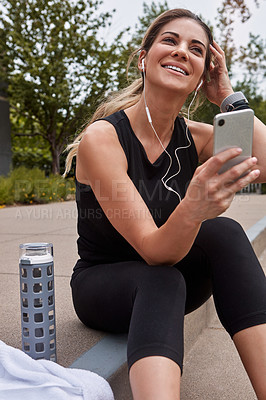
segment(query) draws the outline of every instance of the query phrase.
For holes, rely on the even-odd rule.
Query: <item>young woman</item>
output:
[[[207,124],[186,120],[179,114],[189,94],[201,88],[211,102],[221,107],[222,111],[249,108],[242,92],[234,93],[228,77],[223,50],[213,41],[209,28],[196,16],[187,10],[176,9],[165,12],[154,21],[148,30],[138,53],[138,67],[143,76],[98,109],[92,120],[70,148],[67,171],[70,167],[72,156],[77,155],[78,250],[80,257],[75,267],[71,282],[75,310],[83,323],[92,328],[113,332],[128,332],[128,356],[129,376],[134,400],[179,399],[183,354],[183,316],[201,305],[213,294],[219,318],[235,343],[259,399],[266,399],[266,283],[263,271],[242,228],[233,220],[218,216],[228,208],[236,192],[251,182],[266,182],[266,130],[262,122],[255,118],[253,156],[222,174],[217,174],[223,164],[241,153],[241,148],[232,148],[212,157],[213,127]]]

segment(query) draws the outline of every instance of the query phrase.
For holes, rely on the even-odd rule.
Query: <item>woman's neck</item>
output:
[[[171,137],[173,130],[175,121],[184,103],[185,98],[175,96],[171,98],[168,92],[167,96],[162,96],[162,91],[160,91],[160,96],[155,96],[157,94],[149,95],[146,90],[146,105],[143,92],[141,99],[133,106],[125,110],[134,131],[138,138],[142,141],[151,141],[155,143],[158,140],[155,135],[147,116],[146,107],[147,104],[152,121],[153,126],[161,141],[167,145]]]

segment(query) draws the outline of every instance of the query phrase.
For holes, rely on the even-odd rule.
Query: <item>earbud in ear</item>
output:
[[[145,70],[144,57],[142,60],[142,70],[144,73]]]
[[[199,90],[203,84],[204,82],[202,79],[201,81],[197,87],[196,90],[196,92],[199,91]]]

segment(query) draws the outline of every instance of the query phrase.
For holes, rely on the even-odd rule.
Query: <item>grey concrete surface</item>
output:
[[[231,205],[227,211],[222,215],[230,217],[234,219],[240,223],[245,230],[249,229],[252,226],[266,215],[266,195],[242,194],[238,194],[240,195],[236,195]]]
[[[56,314],[57,346],[58,363],[64,366],[69,366],[81,355],[105,335],[101,332],[97,332],[83,326],[76,317],[72,304],[69,283],[73,267],[77,259],[76,238],[76,207],[74,202],[67,202],[42,205],[11,207],[0,209],[0,307],[0,339],[12,346],[21,348],[19,277],[19,244],[30,242],[52,242],[54,246],[55,264],[55,292]],[[187,400],[191,399],[212,400],[232,399],[250,400],[254,398],[252,390],[237,357],[233,356],[231,340],[216,321],[206,328],[199,337],[189,328],[191,336],[191,345],[197,339],[192,351],[186,357],[182,388],[182,399]],[[235,219],[247,230],[266,215],[266,196],[245,194],[236,196],[226,215]],[[250,394],[243,396],[243,387]],[[214,315],[212,310],[209,315]]]

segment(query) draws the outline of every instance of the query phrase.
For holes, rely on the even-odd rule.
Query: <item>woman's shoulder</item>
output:
[[[82,151],[84,149],[89,151],[89,150],[93,151],[97,148],[108,148],[109,146],[113,147],[118,145],[119,143],[116,132],[114,126],[105,120],[97,120],[85,128],[84,133],[79,145],[79,151]]]
[[[79,144],[77,155],[77,165],[76,170],[77,178],[81,183],[90,184],[90,180],[88,180],[88,171],[94,171],[98,169],[98,172],[104,165],[106,169],[110,165],[117,163],[126,168],[127,162],[122,148],[119,141],[114,127],[109,122],[102,120],[94,122],[85,129],[84,134]]]
[[[113,136],[117,130],[117,126],[121,120],[127,120],[125,112],[122,110],[120,110],[106,116],[104,116],[96,120],[85,128],[83,137],[97,135],[97,138],[108,136]]]

